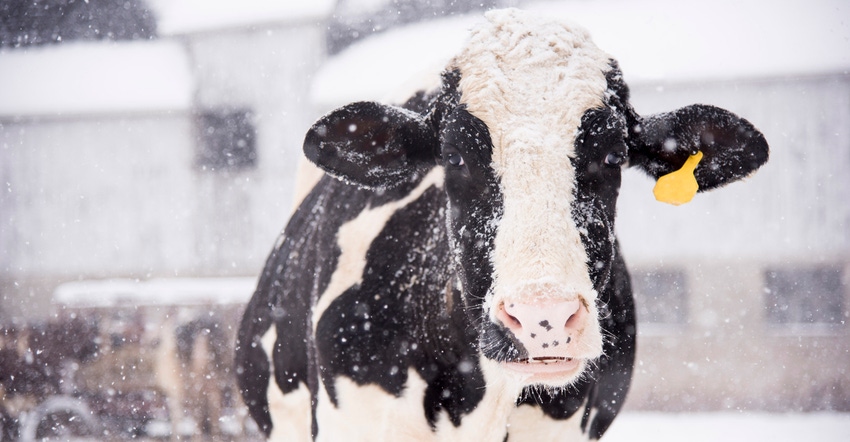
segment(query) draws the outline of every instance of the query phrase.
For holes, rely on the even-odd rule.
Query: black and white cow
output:
[[[586,32],[571,25],[549,22],[512,9],[491,12],[444,72],[440,89],[417,94],[400,108],[372,102],[351,103],[319,119],[306,135],[304,154],[326,172],[293,215],[266,264],[254,296],[247,307],[238,336],[237,369],[241,391],[252,416],[269,437],[282,440],[426,440],[579,440],[600,438],[620,410],[630,384],[635,354],[635,317],[629,277],[613,231],[622,168],[631,165],[656,178],[679,169],[693,153],[705,155],[693,174],[703,192],[751,174],[768,159],[768,143],[750,123],[722,109],[698,104],[660,115],[640,116],[632,108],[616,62],[592,44]]]

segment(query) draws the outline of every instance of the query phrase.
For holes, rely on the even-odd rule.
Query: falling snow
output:
[[[119,3],[135,21],[123,29],[88,28],[72,32],[16,30],[8,4],[3,4],[0,87],[0,438],[82,434],[93,440],[197,435],[252,440],[260,436],[241,403],[232,376],[233,333],[266,254],[295,201],[294,178],[305,129],[332,106],[358,100],[402,97],[426,82],[458,47],[478,14],[461,14],[484,3],[466,2],[420,23],[416,2],[379,0],[283,2],[271,1],[150,0]],[[606,441],[798,440],[843,441],[850,432],[850,370],[848,278],[850,274],[850,178],[846,171],[850,149],[850,31],[847,4],[832,0],[776,2],[769,15],[758,1],[683,2],[602,0],[591,2],[505,2],[572,19],[590,29],[597,45],[618,57],[639,112],[651,113],[695,102],[709,102],[734,110],[762,128],[773,150],[770,165],[744,185],[734,185],[675,209],[654,203],[648,180],[626,172],[619,202],[618,231],[641,305],[640,341],[634,386]],[[202,113],[245,116],[247,136],[223,139],[257,140],[252,160],[198,165]],[[326,54],[327,26],[332,20],[338,53]],[[417,343],[399,342],[399,355],[417,350]],[[368,334],[370,311],[355,311]],[[469,374],[477,363],[462,359],[458,371]],[[354,18],[350,11],[374,12],[379,19]],[[406,368],[392,365],[384,375],[400,376]]]

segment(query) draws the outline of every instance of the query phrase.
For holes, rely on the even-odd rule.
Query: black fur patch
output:
[[[389,393],[399,396],[405,388],[409,368],[413,368],[428,383],[424,405],[429,424],[435,425],[440,409],[446,411],[454,424],[459,426],[462,415],[473,410],[483,396],[485,385],[479,369],[474,339],[469,333],[460,304],[448,314],[435,314],[448,311],[443,291],[451,274],[449,254],[445,232],[445,195],[442,190],[432,187],[419,198],[394,214],[368,251],[363,283],[350,288],[330,305],[318,323],[316,332],[317,354],[321,376],[332,400],[336,402],[333,379],[338,376],[346,376],[361,385],[377,385]]]

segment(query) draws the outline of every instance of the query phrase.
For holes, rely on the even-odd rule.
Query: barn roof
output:
[[[578,23],[588,29],[599,47],[616,57],[629,83],[702,81],[843,73],[850,71],[850,5],[842,0],[777,0],[767,5],[757,0],[719,0],[699,3],[670,0],[649,0],[638,2],[623,0],[599,0],[595,1],[543,2],[527,4],[522,8]],[[386,99],[388,94],[400,88],[402,97],[409,91],[404,89],[405,83],[427,69],[438,70],[460,48],[469,28],[482,18],[477,14],[423,23],[382,33],[357,43],[330,60],[315,78],[312,94],[315,102],[325,106],[334,106],[351,101],[369,99]]]
[[[106,113],[166,111],[182,111],[190,109],[194,85],[185,49],[176,41],[105,42],[81,42],[30,48],[26,50],[0,50],[0,117],[91,114]]]
[[[195,85],[186,50],[176,38],[165,38],[151,41],[117,42],[68,42],[58,45],[0,50],[0,117],[19,117],[139,112],[186,111],[190,109]],[[151,0],[157,20],[157,34],[165,37],[270,24],[293,23],[307,23],[328,17],[334,6],[335,0],[298,1],[294,0]]]
[[[157,14],[157,30],[160,35],[176,35],[266,24],[308,22],[324,19],[330,15],[335,5],[335,0],[219,0],[153,0],[149,2]]]
[[[73,307],[107,307],[141,305],[190,305],[246,303],[256,287],[256,278],[246,277],[216,277],[214,278],[160,278],[143,281],[131,279],[88,280],[67,282],[60,285],[54,290],[53,299],[55,303]]]

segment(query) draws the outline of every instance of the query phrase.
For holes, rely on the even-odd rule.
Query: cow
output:
[[[613,231],[622,170],[631,166],[657,179],[692,167],[695,190],[708,191],[750,175],[768,160],[768,142],[752,124],[728,111],[707,105],[692,105],[667,113],[641,117],[629,103],[629,92],[616,61],[593,44],[586,31],[572,24],[551,21],[514,9],[486,12],[484,22],[473,29],[465,46],[448,64],[436,89],[418,92],[402,105],[355,102],[323,115],[306,133],[303,154],[326,173],[297,208],[269,256],[238,330],[236,360],[239,387],[250,413],[267,437],[277,440],[591,440],[600,438],[623,406],[635,360],[636,320],[629,275]]]

